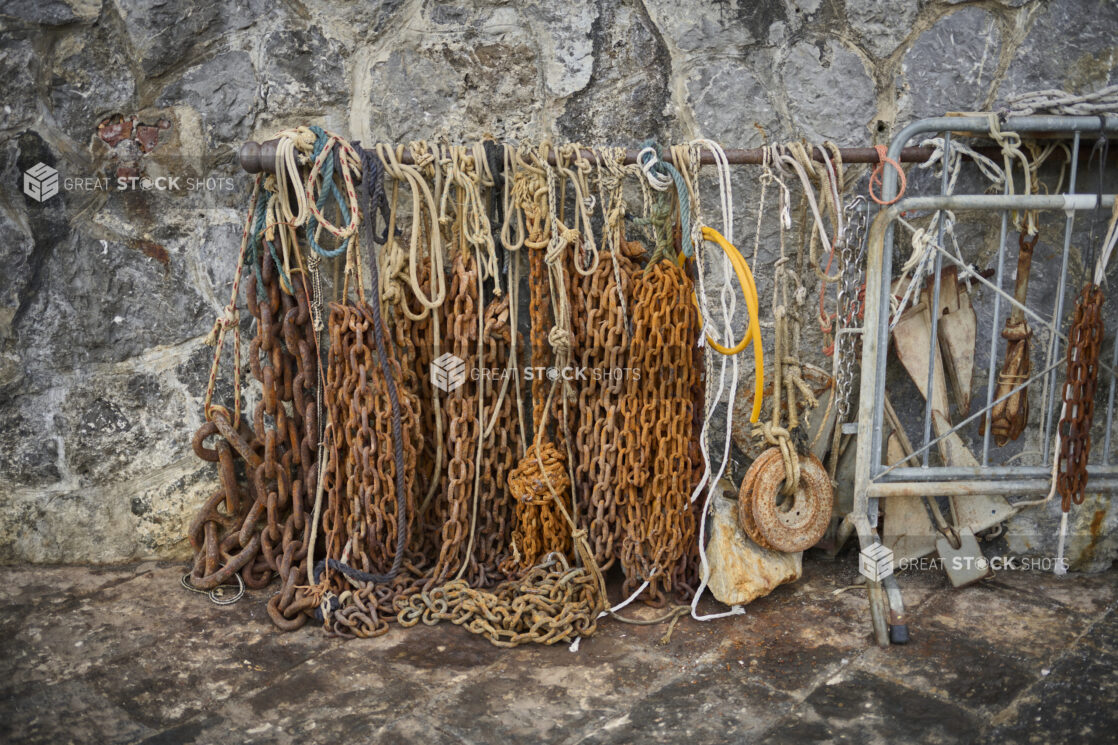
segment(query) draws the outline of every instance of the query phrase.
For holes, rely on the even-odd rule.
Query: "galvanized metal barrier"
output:
[[[877,519],[882,498],[888,522],[890,500],[950,497],[958,523],[974,524],[976,532],[1001,522],[1017,511],[1005,497],[1043,496],[1050,490],[1052,447],[1062,386],[1066,338],[1060,328],[1065,317],[1069,258],[1076,212],[1112,206],[1115,195],[1074,194],[1081,143],[1086,135],[1118,132],[1118,116],[1032,116],[1007,119],[1000,131],[1067,138],[1071,147],[1069,192],[1057,195],[948,195],[946,160],[940,196],[909,196],[878,212],[869,236],[853,512],[846,518],[865,550],[880,542]],[[947,209],[956,212],[1000,212],[1001,226],[993,280],[980,276],[944,247],[944,220],[939,220],[939,234],[931,244],[935,263],[929,274],[931,314],[922,439],[901,462],[887,465],[883,436],[887,405],[885,385],[890,333],[892,258],[896,220],[904,212]],[[984,404],[950,427],[933,421],[932,401],[937,372],[936,351],[942,276],[946,264],[993,294],[993,318],[988,330],[990,361]],[[1052,308],[1040,308],[1017,302],[1012,285],[1005,287],[1009,211],[1058,210],[1066,213],[1058,284]],[[1040,386],[1040,464],[998,462],[999,449],[991,447],[991,426],[985,426],[980,456],[968,465],[941,463],[930,458],[933,447],[943,448],[963,428],[984,420],[999,402],[1031,386]],[[1036,329],[1046,331],[1045,365],[1006,394],[995,398],[995,372],[1000,355],[1000,327],[1005,309],[1019,309]],[[902,598],[894,575],[869,582],[871,615],[879,644],[907,641]],[[1113,462],[1110,433],[1114,414],[1115,359],[1103,368],[1099,389],[1105,398],[1106,441],[1093,452],[1089,469],[1091,492],[1118,493],[1118,463]],[[953,133],[984,135],[990,132],[990,120],[984,116],[930,118],[910,124],[894,138],[888,152],[894,159],[911,139],[918,135],[941,136],[949,144]],[[884,202],[897,195],[896,172],[887,168],[882,183]]]

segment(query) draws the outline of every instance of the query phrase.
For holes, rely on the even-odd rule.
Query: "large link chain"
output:
[[[299,628],[306,620],[307,599],[297,596],[297,588],[305,582],[306,535],[309,528],[307,501],[317,487],[318,422],[314,392],[317,376],[313,352],[314,334],[310,319],[310,299],[304,284],[294,283],[293,294],[282,291],[280,274],[270,252],[258,252],[245,285],[248,308],[256,323],[257,333],[248,350],[251,373],[261,383],[261,398],[254,411],[252,427],[236,421],[226,409],[214,406],[212,418],[194,434],[194,451],[204,460],[219,463],[220,489],[204,504],[188,531],[196,554],[189,582],[194,589],[211,590],[239,574],[248,588],[264,588],[275,572],[281,577],[281,589],[268,603],[269,616],[283,629]],[[244,464],[248,490],[238,484],[235,461],[238,457]],[[206,447],[206,441],[215,434],[220,438],[215,448]]]

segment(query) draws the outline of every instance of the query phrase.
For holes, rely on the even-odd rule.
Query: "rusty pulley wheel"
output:
[[[737,516],[740,527],[753,542],[764,548],[773,549],[758,530],[753,515],[753,490],[759,473],[774,461],[779,465],[781,461],[781,455],[778,448],[770,448],[763,451],[752,463],[743,480],[739,493]]]
[[[833,503],[833,488],[825,469],[814,455],[800,455],[800,486],[793,495],[786,496],[781,494],[785,476],[784,466],[779,449],[771,448],[755,461],[742,486],[742,493],[739,502],[739,521],[747,533],[761,546],[788,553],[803,551],[815,545],[823,536],[830,521]]]

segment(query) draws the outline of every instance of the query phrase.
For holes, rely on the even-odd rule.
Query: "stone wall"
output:
[[[900,126],[923,115],[988,108],[1009,94],[1042,88],[1089,90],[1114,81],[1118,7],[1110,0],[878,2],[874,0],[733,1],[603,0],[480,0],[458,4],[400,0],[365,3],[312,0],[208,2],[148,0],[7,0],[0,9],[0,69],[5,91],[0,107],[0,279],[0,562],[106,562],[186,555],[185,526],[216,478],[190,451],[211,353],[202,340],[228,292],[250,180],[233,162],[240,141],[309,122],[364,140],[474,139],[483,134],[631,145],[650,136],[667,143],[706,134],[734,148],[799,137],[851,145],[885,143]],[[198,189],[105,191],[90,180],[140,174],[202,179]],[[57,169],[68,188],[41,203],[21,193],[23,171],[40,162]],[[755,173],[743,170],[736,174],[744,216]]]

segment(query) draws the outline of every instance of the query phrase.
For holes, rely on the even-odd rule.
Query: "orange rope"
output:
[[[907,183],[905,172],[897,161],[887,156],[887,149],[885,145],[874,145],[878,155],[879,161],[871,173],[868,192],[872,200],[879,205],[884,206],[892,205],[900,199],[906,190]],[[878,197],[875,191],[875,184],[881,187],[885,164],[892,166],[898,174],[899,182],[898,194],[890,200],[884,201]]]

